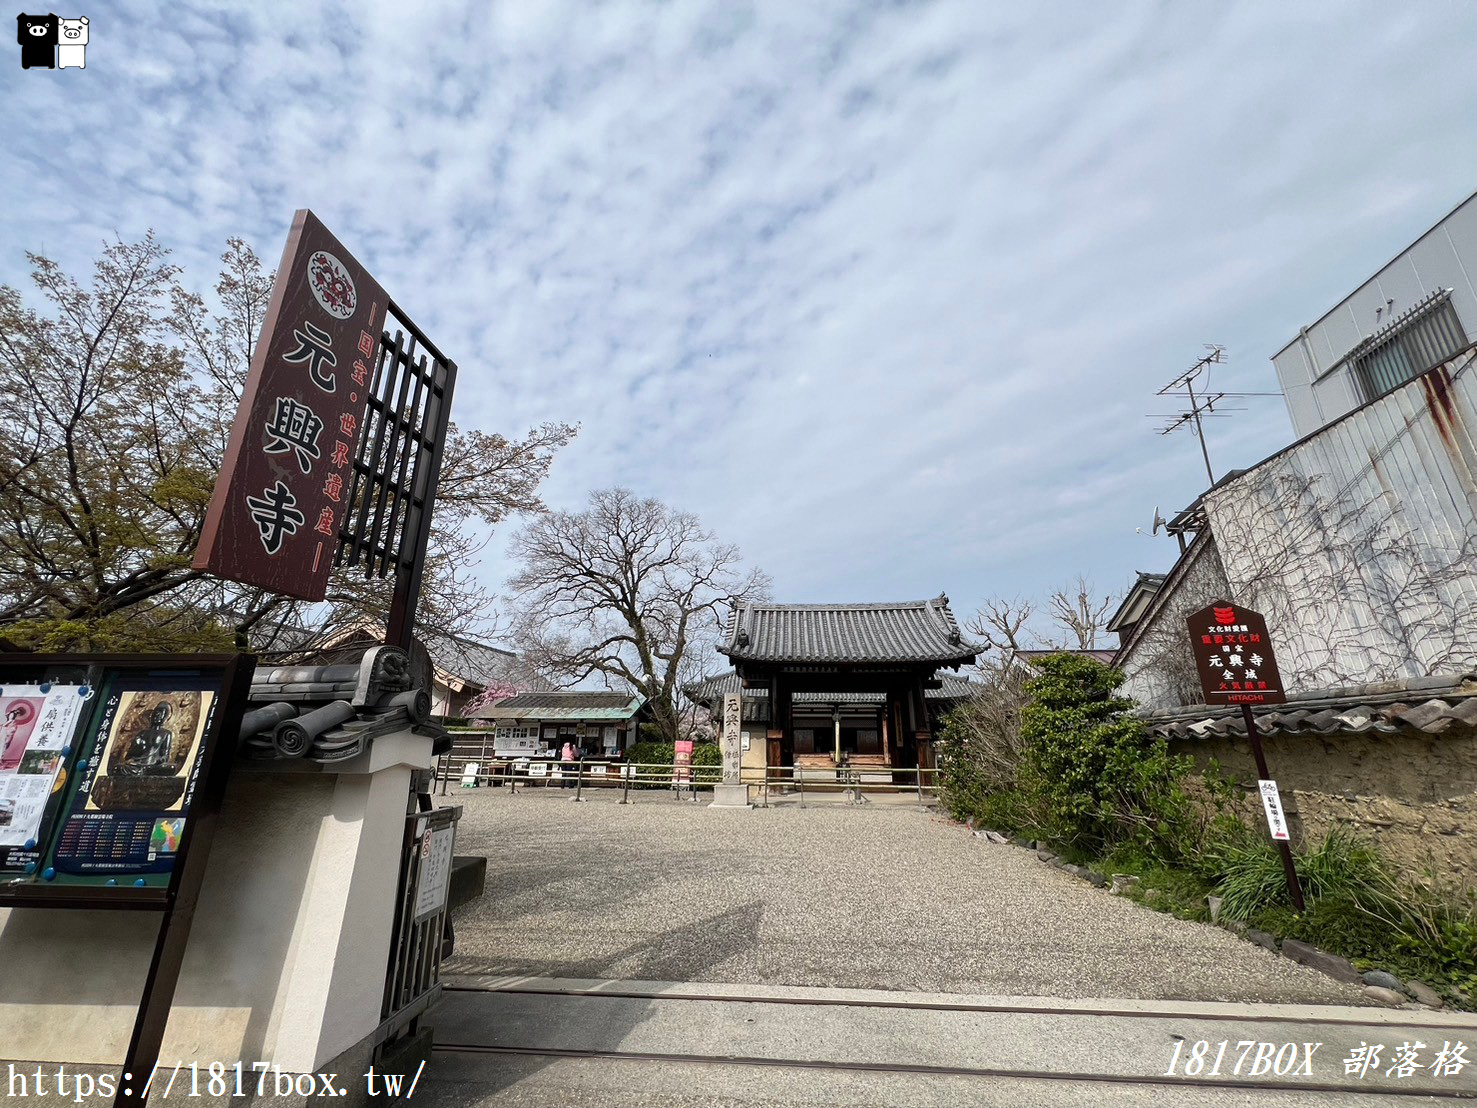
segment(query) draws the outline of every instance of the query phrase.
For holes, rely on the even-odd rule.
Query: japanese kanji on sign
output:
[[[1289,841],[1290,837],[1277,785],[1274,780],[1259,780],[1258,785],[1267,819],[1270,837],[1277,842]]]
[[[309,210],[296,213],[194,561],[194,568],[313,602],[324,597],[351,474],[388,300],[382,288]]]
[[[1290,846],[1290,836],[1277,785],[1268,768],[1252,706],[1282,704],[1286,699],[1265,619],[1258,612],[1218,599],[1205,608],[1190,615],[1187,620],[1192,653],[1207,704],[1239,706],[1255,762],[1270,834],[1281,856],[1291,902],[1298,912],[1306,909]]]
[[[1286,699],[1265,620],[1258,612],[1223,601],[1216,601],[1188,618],[1191,647],[1207,704],[1246,705],[1281,704]]]

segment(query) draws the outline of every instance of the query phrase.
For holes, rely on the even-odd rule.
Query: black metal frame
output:
[[[385,1026],[392,1027],[404,1024],[440,994],[439,971],[445,948],[445,926],[449,912],[448,904],[421,920],[416,920],[414,908],[419,895],[422,872],[418,849],[423,834],[448,829],[452,831],[454,852],[456,830],[462,809],[458,806],[407,813],[402,839],[402,852],[395,913],[381,1014]]]
[[[423,575],[457,369],[392,300],[386,326],[380,337],[372,384],[369,392],[335,557],[335,566],[364,565],[367,576],[386,577],[393,569],[395,581],[386,632],[386,643],[410,650]]]
[[[208,732],[202,738],[201,769],[167,888],[22,885],[0,885],[0,907],[105,909],[161,912],[162,918],[122,1071],[132,1076],[118,1083],[114,1106],[139,1105],[148,1102],[142,1081],[157,1063],[227,783],[234,762],[255,659],[253,655],[127,655],[105,654],[67,655],[16,654],[0,657],[0,667],[33,669],[64,665],[89,667],[89,681],[98,687],[106,670],[215,670],[221,674],[220,707]]]

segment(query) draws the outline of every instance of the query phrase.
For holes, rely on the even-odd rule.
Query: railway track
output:
[[[1379,1028],[1405,1024],[1390,1009],[1370,1008],[1370,1017],[1300,1016],[1192,1009],[1107,1007],[1095,1008],[1067,1005],[925,1000],[795,996],[756,994],[715,994],[600,987],[594,989],[546,987],[521,984],[505,986],[444,985],[444,992],[489,992],[508,995],[595,998],[602,997],[634,1000],[787,1005],[857,1009],[1008,1013],[1026,1015],[1094,1016],[1134,1019],[1182,1018],[1187,1020],[1247,1023],[1309,1024]],[[1477,1039],[1477,1019],[1457,1014],[1427,1011],[1418,1024],[1424,1030],[1447,1030]],[[1455,1015],[1451,1022],[1442,1021],[1442,1015]]]
[[[1010,1082],[1095,1088],[1207,1090],[1294,1094],[1318,1102],[1327,1094],[1389,1103],[1422,1096],[1438,1101],[1477,1102],[1477,1018],[1454,1012],[1336,1009],[1156,1004],[1007,1001],[991,998],[858,994],[837,990],[754,990],[713,986],[714,992],[648,983],[571,983],[524,978],[491,984],[447,983],[445,1019],[436,1019],[435,1056],[464,1065],[615,1064],[647,1074],[705,1068],[721,1086],[723,1071],[786,1071],[797,1080],[806,1074],[979,1082],[982,1088],[1008,1088]],[[1356,1078],[1346,1075],[1341,1061],[1359,1044],[1384,1043],[1386,1062],[1401,1041],[1440,1044],[1465,1040],[1474,1063],[1453,1079],[1416,1075],[1414,1080],[1384,1077],[1376,1070]],[[1189,1074],[1175,1068],[1185,1045],[1221,1041],[1296,1044],[1308,1057],[1301,1072],[1232,1073],[1229,1060],[1220,1072]]]

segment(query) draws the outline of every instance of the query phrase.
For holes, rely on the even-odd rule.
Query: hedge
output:
[[[692,765],[700,771],[694,774],[695,784],[710,785],[721,780],[722,755],[720,747],[715,744],[695,744],[692,756]],[[639,742],[629,747],[626,753],[628,762],[654,766],[668,766],[674,763],[674,747],[673,743],[649,742]],[[636,788],[671,788],[670,778],[663,780],[637,782]],[[660,774],[661,770],[646,769],[639,771],[645,774]]]

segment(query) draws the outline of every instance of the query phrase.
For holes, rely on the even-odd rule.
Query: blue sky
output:
[[[460,366],[459,422],[511,434],[550,418],[584,425],[544,488],[550,504],[575,508],[590,488],[618,483],[693,510],[774,577],[777,600],[822,602],[917,598],[947,591],[962,615],[992,594],[1039,595],[1083,572],[1105,592],[1173,562],[1174,541],[1147,535],[1153,510],[1184,507],[1205,485],[1196,441],[1155,435],[1156,389],[1216,341],[1230,353],[1214,384],[1253,392],[1277,388],[1268,356],[1477,187],[1477,5],[1433,0],[1424,4],[614,4],[94,5],[86,70],[20,70],[18,44],[0,71],[8,155],[1,162],[0,281],[23,282],[28,248],[81,267],[105,238],[156,229],[203,291],[227,236],[241,234],[274,264],[294,209],[312,207]],[[1217,473],[1260,459],[1292,439],[1281,400],[1270,397],[1208,430]],[[482,568],[495,583],[508,572],[495,542]]]

